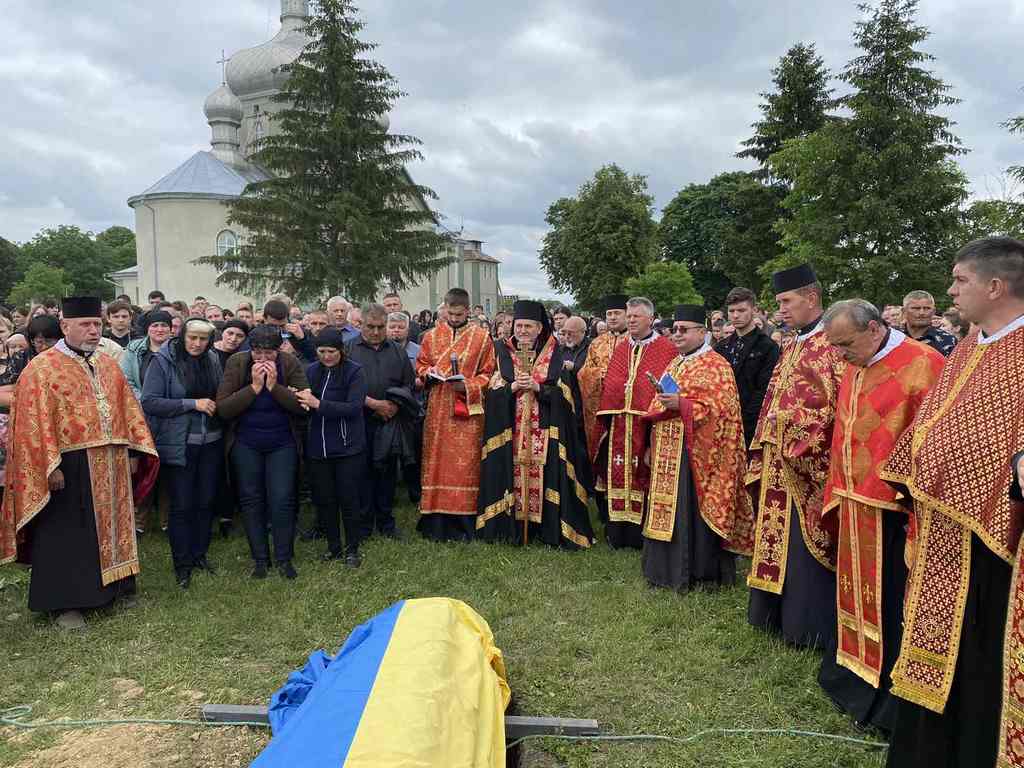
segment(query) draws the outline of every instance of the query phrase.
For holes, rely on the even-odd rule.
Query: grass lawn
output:
[[[35,718],[196,717],[202,702],[262,704],[313,649],[337,650],[351,628],[401,598],[448,596],[466,601],[488,621],[507,660],[510,682],[523,714],[595,718],[611,732],[663,734],[681,737],[712,727],[794,728],[861,737],[821,692],[815,682],[819,656],[787,647],[746,625],[746,588],[681,595],[649,589],[641,576],[638,552],[611,552],[601,542],[590,552],[570,553],[530,546],[525,551],[493,545],[437,545],[422,540],[414,533],[414,510],[404,506],[398,518],[408,537],[400,542],[373,540],[364,547],[364,566],[355,572],[315,561],[324,544],[297,543],[298,580],[289,583],[273,574],[263,583],[249,580],[248,548],[242,535],[215,541],[210,551],[218,575],[197,574],[188,593],[175,587],[166,540],[157,533],[143,536],[139,604],[134,610],[111,610],[89,616],[88,632],[68,635],[27,611],[27,574],[15,566],[0,568],[0,708],[31,703]],[[0,729],[0,766],[244,766],[259,752],[269,734],[258,730],[154,727],[123,727],[82,731]],[[524,753],[526,766],[802,766],[882,766],[885,752],[860,746],[788,736],[711,736],[690,745],[532,742]]]

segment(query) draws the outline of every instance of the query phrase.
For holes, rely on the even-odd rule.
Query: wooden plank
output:
[[[601,733],[599,724],[596,720],[567,718],[520,716],[509,715],[504,718],[505,724],[506,739],[510,741],[530,735],[565,735],[574,736],[597,735]],[[207,704],[202,707],[202,719],[209,722],[251,722],[263,724],[268,723],[267,706]]]

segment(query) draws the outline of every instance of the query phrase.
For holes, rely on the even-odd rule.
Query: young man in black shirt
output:
[[[754,322],[756,297],[750,289],[738,287],[730,291],[726,299],[729,323],[735,328],[735,332],[717,344],[715,350],[729,361],[734,373],[740,397],[745,440],[748,446],[753,437],[762,405],[775,365],[779,358],[780,349]]]

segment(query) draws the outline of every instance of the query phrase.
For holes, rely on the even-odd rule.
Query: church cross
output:
[[[222,84],[226,84],[226,64],[230,61],[230,57],[226,57],[226,53],[224,49],[222,49],[222,55],[221,59],[215,62],[222,65]]]

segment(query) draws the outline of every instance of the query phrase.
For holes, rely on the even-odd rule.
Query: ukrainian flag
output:
[[[465,603],[447,597],[400,601],[354,630],[333,660],[321,653],[312,655],[306,669],[293,674],[272,700],[270,715],[275,737],[252,764],[256,768],[293,768],[297,766],[329,766],[333,768],[398,768],[440,766],[448,768],[503,768],[505,764],[504,712],[510,698],[501,651],[495,645],[488,623]]]

